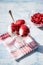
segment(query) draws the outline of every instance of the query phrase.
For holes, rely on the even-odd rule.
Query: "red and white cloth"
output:
[[[27,35],[29,36],[24,37],[16,36],[12,37],[7,33],[6,33],[2,35],[1,34],[0,38],[4,43],[5,47],[7,48],[9,52],[16,60],[22,57],[27,54],[32,52],[33,51],[37,48],[38,48],[38,44],[30,37],[32,36]]]

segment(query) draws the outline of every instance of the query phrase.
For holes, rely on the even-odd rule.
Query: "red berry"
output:
[[[30,32],[29,28],[25,25],[23,25],[25,24],[21,25],[19,32],[19,33],[21,36],[25,36],[28,35],[29,31]]]

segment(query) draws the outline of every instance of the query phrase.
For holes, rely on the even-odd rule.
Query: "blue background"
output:
[[[0,2],[5,2],[3,3],[8,2],[18,2],[16,3],[23,2],[34,2],[43,3],[43,0],[0,0]]]
[[[31,13],[32,15],[33,12],[43,12],[43,0],[0,0],[0,34],[5,33],[7,30],[8,26],[12,20],[8,13],[9,9],[11,9],[14,15],[13,15],[15,19],[15,20],[21,18],[25,19],[27,22],[29,20],[28,15],[30,16]],[[4,45],[2,41],[0,41],[0,65],[43,65],[43,30],[38,29],[36,26],[32,25],[30,24],[32,23],[29,23],[31,28],[30,27],[31,35],[41,46],[40,45],[38,50],[37,48],[37,51],[30,56],[29,56],[25,58],[19,62],[16,62],[9,54]],[[31,12],[31,11],[33,7],[33,9],[32,13]],[[32,6],[32,8],[29,8],[27,7],[31,7]],[[30,4],[29,5],[29,3],[30,3]],[[34,4],[32,4],[32,3],[33,3]],[[20,7],[20,5],[21,5],[21,6]],[[18,10],[18,8],[19,8],[19,9]],[[22,13],[21,14],[21,12],[22,12]],[[24,13],[25,13],[25,14],[24,15]]]

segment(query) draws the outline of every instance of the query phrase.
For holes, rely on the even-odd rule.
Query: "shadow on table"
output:
[[[34,52],[33,50],[32,52],[27,54],[20,58],[21,59],[15,60],[18,62],[23,59],[29,56],[30,56],[38,50],[36,48]]]
[[[35,50],[30,53],[29,53],[21,58],[15,61],[17,61],[18,62],[23,59],[27,57],[32,55],[33,53],[38,52],[43,53],[43,46],[39,45],[39,47]]]
[[[40,44],[36,42],[33,38],[32,38],[36,43],[37,44],[38,44],[38,48],[31,52],[27,54],[20,58],[21,59],[15,60],[18,62],[23,59],[27,57],[32,55],[33,53],[38,52],[43,53],[43,46],[39,45]]]
[[[37,52],[43,53],[43,45],[40,45],[38,42],[37,43],[33,37],[32,38],[38,45]],[[42,27],[42,29],[43,29],[43,28]]]
[[[41,30],[43,30],[43,27],[37,27]]]
[[[43,45],[39,45],[38,50],[37,48],[37,52],[43,53]]]

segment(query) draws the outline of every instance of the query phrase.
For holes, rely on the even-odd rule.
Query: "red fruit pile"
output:
[[[17,20],[16,23],[12,22],[10,28],[11,31],[9,32],[12,33],[16,32],[16,34],[20,34],[21,36],[25,36],[30,32],[29,28],[25,25],[23,24],[25,24],[25,20]],[[22,30],[22,31],[21,32],[21,30]]]
[[[36,24],[43,24],[43,13],[37,13],[33,14],[33,16],[31,16],[31,21]]]

